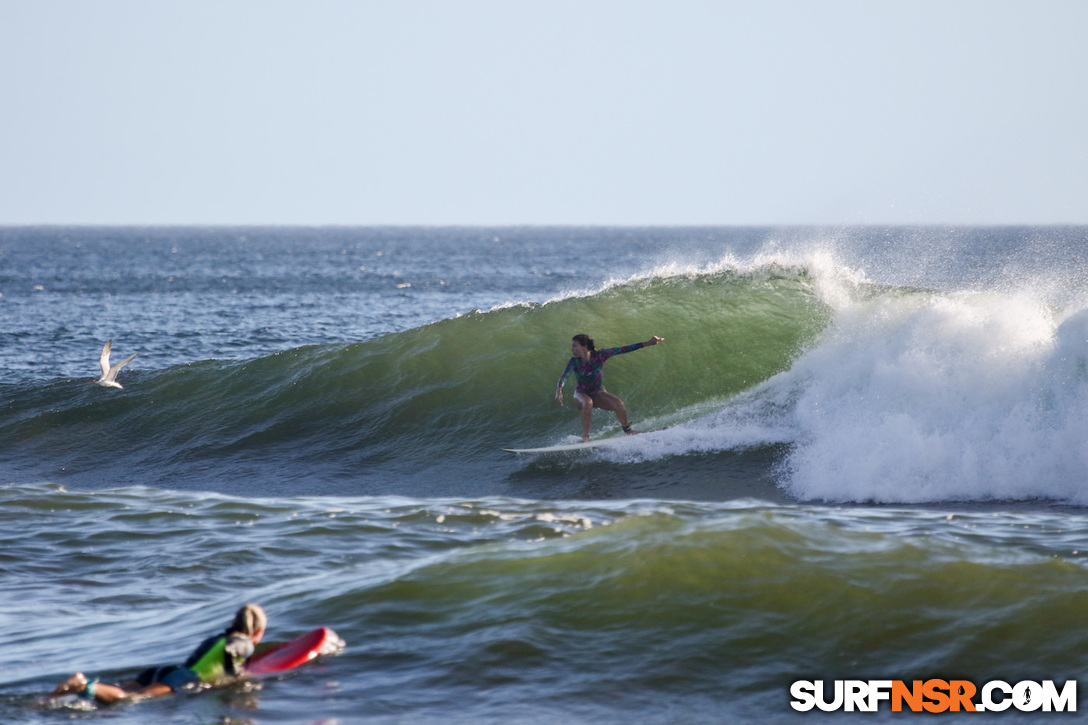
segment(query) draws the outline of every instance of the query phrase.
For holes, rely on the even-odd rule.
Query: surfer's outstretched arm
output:
[[[618,349],[620,353],[637,350],[647,346],[654,346],[664,341],[664,338],[657,336],[652,336],[650,339],[644,342],[636,343]]]
[[[164,696],[173,692],[173,688],[167,684],[159,682],[155,682],[145,687],[129,689],[115,685],[97,682],[97,680],[89,681],[83,673],[77,672],[62,683],[51,693],[50,697],[55,697],[72,694],[81,696],[86,699],[109,705],[128,700],[145,699]]]
[[[664,338],[657,336],[653,336],[645,342],[638,342],[623,346],[604,349],[596,352],[597,358],[602,363],[613,356],[627,353],[641,349],[647,346],[654,346],[664,341]]]

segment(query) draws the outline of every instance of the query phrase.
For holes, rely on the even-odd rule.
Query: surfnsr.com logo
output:
[[[823,680],[793,682],[790,689],[792,709],[803,712],[817,709],[826,712],[840,711],[875,712],[886,702],[894,713],[903,711],[939,713],[950,712],[998,712],[1013,709],[1023,712],[1075,712],[1077,707],[1077,681],[1066,681],[1060,690],[1054,681],[1021,681],[1014,685],[998,680],[988,682],[980,688],[970,681],[931,679],[907,682],[902,680],[836,680],[827,688]]]

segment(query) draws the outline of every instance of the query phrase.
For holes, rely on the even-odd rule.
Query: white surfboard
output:
[[[557,445],[535,448],[504,448],[503,451],[519,454],[542,454],[571,452],[614,445],[631,439],[632,435],[615,435],[610,437],[596,439],[591,441]],[[633,431],[635,437],[646,434],[658,432],[667,428],[658,428],[647,431]]]
[[[535,448],[504,448],[503,450],[509,452],[519,454],[542,454],[570,452],[610,445],[626,440],[627,436],[620,436],[616,437],[598,439],[585,442],[581,442],[570,444],[564,444]]]

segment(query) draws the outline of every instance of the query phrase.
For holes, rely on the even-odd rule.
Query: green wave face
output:
[[[424,438],[453,436],[460,445],[490,444],[513,435],[545,435],[570,425],[571,409],[564,411],[553,403],[555,384],[569,357],[570,338],[581,331],[590,334],[601,348],[647,340],[652,334],[665,337],[665,344],[611,359],[604,372],[607,388],[623,398],[640,418],[665,414],[712,399],[732,396],[784,369],[803,344],[825,324],[829,315],[812,294],[803,275],[747,277],[721,274],[703,277],[649,280],[618,285],[598,294],[564,299],[541,305],[523,305],[468,315],[345,349],[333,364],[349,395],[361,396],[357,403],[376,407],[388,427],[384,435],[420,435],[421,422],[429,421]]]
[[[468,460],[517,440],[544,440],[573,432],[577,424],[568,384],[566,409],[553,402],[555,383],[569,358],[570,337],[585,331],[603,348],[663,336],[666,343],[609,360],[605,373],[606,386],[626,401],[634,421],[663,416],[701,403],[728,398],[780,372],[827,323],[831,312],[819,300],[804,269],[766,267],[751,273],[726,272],[629,280],[599,291],[540,304],[521,304],[470,314],[364,342],[345,345],[298,348],[243,363],[207,361],[132,376],[125,392],[112,396],[76,381],[56,383],[17,395],[2,426],[4,435],[57,460],[61,467],[148,465],[158,470],[195,465],[208,467],[218,459],[244,459],[254,463],[353,470],[390,464],[411,467],[439,458]]]

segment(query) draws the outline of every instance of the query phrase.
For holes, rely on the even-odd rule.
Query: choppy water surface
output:
[[[113,722],[668,722],[809,720],[789,707],[789,684],[797,679],[1078,679],[1087,665],[1077,620],[1085,605],[1088,336],[1083,228],[1007,229],[41,229],[0,232],[0,630],[0,708],[11,723],[106,718]],[[39,696],[77,668],[114,681],[144,666],[178,661],[249,599],[266,605],[274,639],[329,625],[349,643],[346,651],[278,679],[114,709],[46,708]],[[666,344],[611,359],[605,378],[647,433],[596,453],[546,459],[510,456],[500,448],[565,442],[578,432],[577,415],[551,400],[573,333],[586,331],[604,347],[664,335]],[[112,337],[117,355],[140,354],[120,375],[123,391],[92,387],[100,345]],[[597,414],[594,435],[618,433],[613,416]]]

